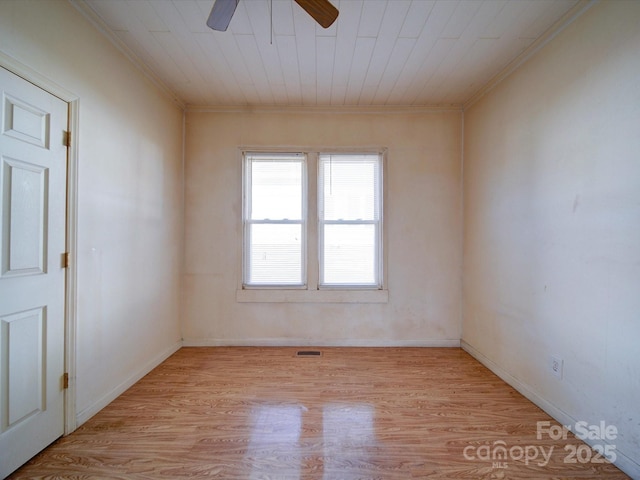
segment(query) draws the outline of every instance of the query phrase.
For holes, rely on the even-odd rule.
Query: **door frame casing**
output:
[[[52,95],[57,97],[68,104],[68,122],[67,129],[70,133],[71,139],[67,152],[66,209],[66,251],[69,259],[65,277],[64,352],[64,367],[69,379],[67,388],[64,392],[64,435],[68,435],[77,428],[76,405],[76,342],[77,320],[77,263],[78,177],[79,97],[27,65],[0,50],[0,66]]]

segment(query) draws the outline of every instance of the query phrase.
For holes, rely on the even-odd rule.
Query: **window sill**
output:
[[[236,291],[236,301],[240,303],[352,303],[356,304],[373,303],[388,303],[388,290],[318,290],[252,289],[240,289]]]

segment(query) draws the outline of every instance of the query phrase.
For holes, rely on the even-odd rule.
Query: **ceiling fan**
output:
[[[338,16],[338,10],[331,4],[329,0],[294,0],[301,7],[324,28],[331,26]],[[240,0],[216,0],[207,21],[207,25],[214,30],[221,31],[226,31],[237,6]]]

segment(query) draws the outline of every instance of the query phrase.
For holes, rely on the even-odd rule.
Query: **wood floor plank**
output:
[[[191,478],[312,480],[353,479],[405,479],[418,478],[451,479],[629,478],[612,464],[592,462],[567,463],[567,445],[585,445],[570,434],[566,440],[536,439],[537,421],[555,421],[463,351],[453,348],[321,348],[321,357],[296,357],[294,348],[230,347],[226,348],[183,348],[73,433],[59,440],[9,477],[13,479],[52,478],[168,479]],[[499,458],[503,446],[506,456]]]

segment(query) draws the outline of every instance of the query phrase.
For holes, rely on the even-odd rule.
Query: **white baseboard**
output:
[[[487,357],[462,339],[459,346],[464,350],[533,403],[539,407],[562,425],[575,425],[578,420],[541,396],[527,384],[512,375],[496,363]],[[634,479],[640,479],[640,465],[633,459],[617,448],[615,448],[616,457],[615,466]],[[583,440],[592,447],[596,441],[591,440]],[[597,441],[600,444],[604,443],[601,439]]]
[[[77,414],[76,419],[76,425],[80,426],[118,397],[166,359],[182,347],[182,341],[178,341],[161,352],[134,372],[122,382],[108,392],[94,403]]]
[[[388,340],[366,339],[354,339],[316,340],[305,338],[263,338],[227,339],[207,338],[203,339],[197,338],[185,338],[182,346],[189,347],[220,346],[255,346],[278,347],[300,347],[304,346],[329,347],[443,347],[460,347],[460,339],[411,340]]]

